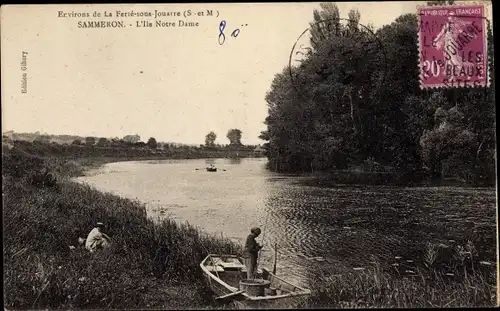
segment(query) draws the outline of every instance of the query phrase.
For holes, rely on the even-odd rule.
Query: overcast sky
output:
[[[252,144],[262,143],[257,136],[265,127],[263,122],[267,115],[267,106],[264,99],[274,75],[286,66],[293,44],[312,19],[313,9],[319,7],[319,3],[280,3],[268,4],[129,5],[83,5],[61,6],[52,5],[21,7],[2,7],[2,131],[29,132],[39,131],[51,134],[73,134],[85,136],[112,137],[138,133],[145,142],[151,136],[160,141],[172,141],[186,143],[203,143],[205,135],[212,130],[217,133],[217,143],[227,143],[226,132],[231,128],[240,128],[243,133],[243,143]],[[199,21],[200,26],[196,28],[140,28],[128,26],[143,18],[125,18],[127,28],[86,29],[77,27],[77,22],[83,18],[57,18],[57,11],[74,12],[112,11],[155,11],[219,10],[220,16],[192,18],[188,21]],[[417,2],[376,2],[346,3],[338,3],[342,18],[347,18],[348,9],[356,8],[360,11],[362,24],[372,23],[376,28],[389,23],[402,14],[416,12]],[[21,59],[23,51],[27,52],[27,94],[21,94]],[[221,20],[226,20],[226,41],[222,46],[218,42],[218,27]],[[234,28],[241,28],[238,38],[229,37]],[[162,20],[177,22],[185,18],[169,17]]]

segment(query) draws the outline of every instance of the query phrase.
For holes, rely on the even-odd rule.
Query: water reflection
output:
[[[217,159],[209,158],[207,159],[205,159],[205,164],[208,165],[213,165],[211,164],[215,165],[217,161],[215,160]]]
[[[241,158],[237,157],[233,157],[228,159],[229,164],[234,165],[236,165],[241,164],[242,160]]]
[[[401,257],[407,270],[418,264],[420,247],[426,242],[447,243],[450,239],[461,241],[472,239],[484,260],[494,261],[495,239],[495,189],[451,188],[416,188],[369,186],[339,186],[331,188],[322,188],[300,185],[301,177],[280,175],[268,172],[265,168],[266,161],[261,159],[235,159],[173,160],[156,162],[152,165],[141,162],[112,163],[102,168],[100,174],[79,178],[98,188],[131,198],[136,198],[146,203],[150,217],[171,217],[180,221],[186,221],[216,235],[222,234],[238,243],[243,243],[251,227],[260,226],[263,231],[259,239],[264,245],[261,263],[271,268],[274,260],[274,245],[278,244],[278,275],[289,277],[297,283],[304,284],[306,267],[314,269],[328,269],[332,274],[341,273],[369,265],[373,255],[390,268],[395,262],[395,257]],[[195,169],[211,164],[221,168],[231,165],[230,169],[213,173]]]

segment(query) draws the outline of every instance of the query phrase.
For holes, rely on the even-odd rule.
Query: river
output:
[[[305,286],[309,267],[315,269],[326,268],[334,274],[368,266],[375,256],[388,267],[396,261],[402,262],[400,269],[407,271],[420,263],[421,246],[428,242],[440,243],[449,247],[472,240],[484,260],[495,260],[495,190],[490,188],[444,187],[413,187],[342,185],[326,188],[307,186],[302,183],[305,177],[288,176],[270,172],[265,169],[266,159],[212,159],[145,161],[127,161],[107,164],[76,179],[102,191],[141,201],[146,204],[148,215],[154,218],[170,217],[179,221],[186,221],[210,233],[227,237],[242,244],[251,227],[258,226],[264,230],[258,240],[264,239],[264,247],[261,265],[272,267],[275,242],[278,246],[278,274]],[[203,168],[212,163],[219,168],[219,172],[208,172]]]

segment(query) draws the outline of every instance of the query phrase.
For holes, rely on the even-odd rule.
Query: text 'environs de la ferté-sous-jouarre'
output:
[[[96,10],[89,12],[74,12],[76,11],[66,12],[61,10],[57,11],[57,18],[67,18],[90,19],[88,20],[77,20],[77,28],[125,28],[129,27],[142,28],[158,27],[169,28],[177,28],[196,27],[200,26],[199,20],[193,20],[193,18],[216,17],[220,14],[217,10],[210,9],[198,10],[190,9],[182,11],[180,10],[164,11],[156,10],[146,10],[142,11],[104,10],[100,11]]]

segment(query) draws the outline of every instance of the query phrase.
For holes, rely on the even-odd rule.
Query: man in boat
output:
[[[246,240],[245,247],[243,255],[245,264],[247,271],[247,279],[254,279],[254,274],[257,270],[257,260],[259,251],[263,248],[257,242],[255,239],[261,234],[261,229],[257,227],[251,229],[251,233],[248,236]]]
[[[103,232],[104,225],[102,222],[98,222],[94,228],[92,229],[87,238],[85,244],[86,249],[92,253],[96,251],[97,250],[106,248],[110,246],[111,242],[111,238]]]

